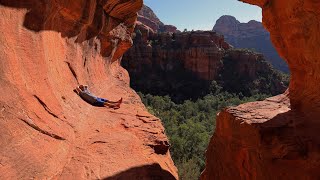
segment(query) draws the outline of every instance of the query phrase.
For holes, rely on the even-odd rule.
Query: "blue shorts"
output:
[[[107,99],[101,98],[96,98],[96,101],[93,105],[95,106],[104,107],[104,103],[108,101]]]

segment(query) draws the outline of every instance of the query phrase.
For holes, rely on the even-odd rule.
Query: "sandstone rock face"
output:
[[[149,27],[154,31],[155,31],[159,30],[160,26],[162,26],[164,25],[161,21],[156,15],[151,8],[145,5],[143,5],[143,6],[139,12],[138,13],[138,21],[144,24]]]
[[[142,33],[142,37],[136,37],[135,44],[124,56],[123,63],[130,71],[140,72],[144,69],[137,67],[146,64],[149,66],[158,66],[163,69],[167,69],[173,66],[170,62],[174,63],[173,60],[181,61],[185,69],[194,73],[199,77],[206,80],[213,80],[217,75],[220,64],[219,60],[223,57],[225,51],[231,47],[224,41],[223,37],[214,32],[206,31],[179,33],[172,34],[168,33],[159,33],[161,34],[150,33],[146,26],[136,26]]]
[[[176,29],[178,28],[172,25],[164,25],[162,29],[163,32],[170,32],[173,33],[178,32],[180,31]]]
[[[151,8],[145,5],[144,4],[142,8],[138,13],[138,21],[149,27],[155,32],[173,32],[171,33],[177,32],[177,28],[175,26],[171,25],[165,25],[156,15]]]
[[[319,28],[319,17],[316,15],[319,14],[320,2],[311,0],[303,1],[294,0],[296,1],[271,2],[265,3],[263,7],[263,22],[265,26],[271,33],[271,39],[279,53],[288,62],[291,72],[290,95],[290,101],[293,109],[302,112],[313,112],[316,114],[320,111],[319,104],[319,92],[318,90],[320,85],[318,81],[320,75],[317,73],[320,68],[318,60],[320,56],[319,45],[320,36],[318,32]]]
[[[244,0],[242,1],[261,6],[263,10],[263,23],[270,32],[272,41],[281,56],[285,58],[289,65],[291,73],[291,80],[289,88],[285,94],[262,101],[242,105],[222,111],[218,116],[216,132],[212,138],[206,154],[206,168],[202,175],[202,179],[313,179],[319,179],[320,156],[319,119],[320,115],[319,104],[319,71],[320,67],[318,58],[320,57],[319,44],[319,26],[320,2],[311,0],[300,1],[296,0],[272,1]]]
[[[134,41],[134,45],[124,56],[121,63],[129,72],[131,79],[131,86],[138,91],[162,95],[170,94],[171,97],[175,100],[182,100],[186,98],[188,99],[199,95],[198,93],[192,92],[195,88],[204,87],[206,82],[217,77],[222,64],[220,60],[224,55],[225,50],[222,46],[229,47],[228,43],[224,44],[223,38],[212,32],[177,33],[175,34],[165,33],[157,34],[153,33],[145,27],[141,29],[138,25],[137,27],[142,32],[142,36],[136,37]],[[151,35],[147,39],[143,36],[147,34]]]
[[[287,65],[278,54],[271,42],[270,35],[268,31],[264,29],[262,23],[253,20],[246,23],[240,23],[235,17],[226,15],[219,18],[213,28],[213,30],[219,33],[224,35],[226,41],[232,45],[237,48],[254,48],[256,51],[264,54],[269,62],[271,62],[274,67],[284,72],[289,72]]]
[[[136,37],[134,41],[134,45],[124,56],[122,60],[122,64],[130,73],[132,87],[139,91],[161,95],[165,95],[169,94],[174,100],[179,99],[181,100],[193,98],[197,98],[206,93],[212,80],[218,81],[227,91],[235,93],[242,92],[243,95],[251,95],[253,89],[258,89],[259,93],[273,94],[275,95],[284,92],[285,88],[280,76],[269,65],[261,54],[253,53],[255,52],[232,49],[230,45],[224,41],[222,36],[212,31],[199,31],[179,33],[155,33],[150,28],[145,25],[140,23],[136,28]],[[266,79],[258,79],[263,76]]]
[[[0,179],[161,179],[177,179],[177,171],[171,159],[169,151],[169,144],[160,120],[148,113],[137,95],[129,86],[129,75],[119,64],[119,58],[132,44],[131,35],[136,17],[136,12],[142,7],[142,1],[104,1],[88,0],[72,1],[0,0],[0,88],[1,92],[0,101]],[[87,84],[94,94],[113,100],[123,97],[124,103],[119,110],[93,107],[82,100],[72,90],[79,84]]]

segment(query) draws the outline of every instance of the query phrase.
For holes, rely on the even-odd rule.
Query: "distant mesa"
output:
[[[226,41],[232,45],[236,48],[247,48],[252,49],[265,55],[267,60],[277,69],[287,73],[289,70],[287,65],[283,59],[279,55],[271,42],[269,32],[265,30],[261,22],[256,21],[252,20],[247,23],[242,23],[238,21],[234,16],[224,15],[217,20],[213,30],[223,35],[224,35]]]

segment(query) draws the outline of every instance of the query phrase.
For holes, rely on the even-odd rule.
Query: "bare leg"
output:
[[[108,107],[116,109],[120,108],[120,107],[122,100],[122,99],[117,102],[113,102],[111,103],[109,102],[105,102],[104,105]]]
[[[104,106],[107,107],[117,109],[121,107],[114,105],[116,104],[110,104],[106,102],[105,101]]]
[[[120,100],[116,101],[111,101],[107,100],[107,103],[114,104],[121,104],[122,102],[122,97]]]

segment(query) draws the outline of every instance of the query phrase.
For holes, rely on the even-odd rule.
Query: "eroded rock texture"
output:
[[[177,179],[177,171],[170,157],[168,140],[164,133],[164,129],[159,119],[147,113],[138,96],[129,86],[129,77],[127,73],[119,64],[119,58],[132,45],[131,34],[137,16],[136,12],[142,7],[142,1],[92,0],[66,1],[44,0],[0,0],[0,91],[0,179],[161,179]],[[79,84],[87,84],[94,94],[113,100],[123,97],[124,101],[122,107],[118,110],[94,107],[84,102],[72,90]]]
[[[281,56],[288,62],[291,73],[291,82],[287,93],[264,101],[245,104],[224,110],[218,115],[216,132],[212,138],[206,154],[206,168],[202,175],[202,179],[308,179],[316,180],[320,178],[320,142],[319,133],[320,129],[319,120],[320,115],[319,70],[320,66],[318,58],[320,57],[319,44],[320,40],[319,27],[320,2],[312,0],[285,0],[281,1],[271,0],[242,0],[259,6],[263,8],[263,23],[270,32],[272,41]]]
[[[272,41],[281,56],[288,62],[291,73],[290,94],[290,100],[292,108],[297,111],[304,112],[313,112],[318,115],[320,108],[319,100],[320,94],[319,90],[320,86],[318,82],[320,77],[319,73],[320,67],[318,57],[320,57],[319,44],[320,40],[319,29],[319,24],[320,2],[312,0],[303,1],[299,0],[289,1],[252,1],[248,0],[244,2],[260,5],[263,9],[263,23],[270,32]]]

